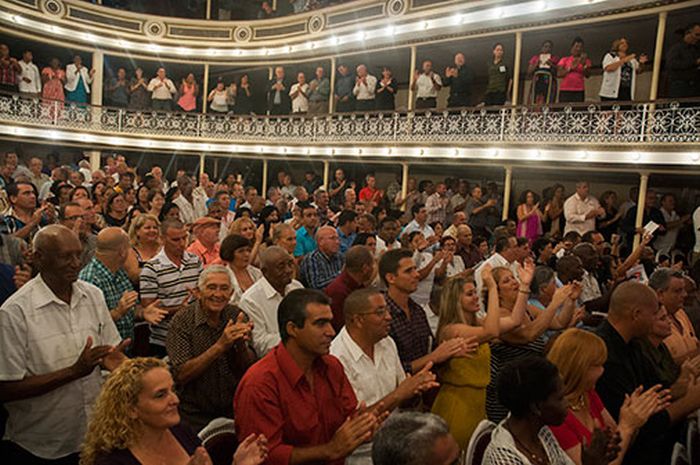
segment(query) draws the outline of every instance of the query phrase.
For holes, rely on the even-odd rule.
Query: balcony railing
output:
[[[21,97],[15,94],[0,94],[0,123],[111,134],[243,143],[340,144],[421,144],[432,143],[457,145],[491,143],[520,144],[578,144],[597,145],[620,144],[675,144],[700,143],[700,101],[664,101],[608,105],[598,103],[545,107],[471,107],[446,111],[351,114],[336,114],[317,116],[229,116],[193,113],[144,111],[99,106],[81,105]]]

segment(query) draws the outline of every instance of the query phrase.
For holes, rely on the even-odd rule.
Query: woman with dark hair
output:
[[[531,86],[529,100],[532,104],[539,105],[555,103],[557,95],[557,63],[559,58],[552,54],[553,44],[552,40],[545,40],[542,45],[539,53],[531,57],[528,67],[527,74],[531,79]]]
[[[180,220],[180,212],[179,208],[176,204],[169,202],[171,203],[165,203],[158,218],[161,222],[167,219],[171,219]]]
[[[84,186],[76,186],[71,192],[69,197],[69,201],[73,202],[77,201],[81,199],[91,199],[91,195],[89,190]]]
[[[127,221],[128,209],[129,206],[123,194],[121,193],[115,192],[110,194],[105,203],[105,210],[103,214],[104,221],[106,226],[124,227]]]
[[[97,213],[101,213],[105,198],[104,193],[108,185],[103,181],[96,181],[92,186],[91,198],[93,199]]]
[[[149,212],[151,210],[148,198],[150,193],[150,189],[145,185],[141,184],[143,185],[139,186],[136,192],[136,207],[140,208],[143,213]]]
[[[398,84],[392,73],[391,69],[386,66],[382,68],[381,79],[377,80],[376,91],[376,109],[380,111],[391,111],[395,110],[395,96],[398,89]]]
[[[165,203],[165,197],[162,192],[158,189],[152,189],[148,192],[147,201],[149,208],[148,213],[156,217],[156,218],[160,217],[161,212]]]
[[[546,234],[548,233],[552,238],[561,237],[563,233],[565,224],[565,219],[563,210],[565,189],[563,185],[559,184],[555,184],[550,188],[546,189],[544,194],[545,202],[543,225],[543,233]]]
[[[231,234],[225,238],[220,247],[220,258],[232,271],[235,278],[233,284],[234,291],[231,297],[230,304],[237,305],[243,293],[256,282],[263,277],[261,270],[251,265],[252,251],[252,245],[251,241],[239,235]]]
[[[493,56],[488,65],[488,82],[484,102],[486,106],[502,105],[506,104],[507,100],[512,88],[512,73],[503,60],[504,52],[504,46],[500,43],[496,43],[493,47],[492,52]]]
[[[608,190],[603,193],[600,198],[600,204],[605,211],[605,215],[601,218],[596,218],[596,230],[602,234],[606,242],[611,242],[612,235],[617,233],[622,214],[617,207],[617,194],[613,191]]]
[[[542,222],[544,215],[540,209],[539,196],[531,190],[524,190],[520,197],[520,203],[517,208],[517,217],[518,219],[516,236],[527,238],[531,245],[536,239],[542,235]]]
[[[273,230],[276,224],[280,223],[280,218],[279,211],[276,207],[271,205],[267,205],[261,210],[259,217],[259,224],[263,226],[263,242],[269,243],[271,239]]]
[[[250,115],[253,111],[253,103],[252,101],[253,97],[248,74],[244,73],[240,78],[239,83],[237,87],[235,96],[236,100],[234,108],[235,114],[240,115]]]

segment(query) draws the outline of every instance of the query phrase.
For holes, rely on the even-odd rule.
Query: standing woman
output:
[[[440,301],[439,322],[437,330],[437,344],[458,337],[469,339],[475,337],[480,346],[472,358],[456,357],[451,359],[439,368],[440,389],[431,411],[442,417],[448,423],[450,432],[462,449],[466,448],[473,433],[480,421],[486,418],[486,388],[490,381],[490,365],[491,351],[488,343],[521,324],[526,308],[523,304],[512,315],[500,318],[498,290],[492,274],[491,266],[487,264],[482,269],[483,288],[488,289],[487,311],[485,318],[477,316],[480,310],[479,298],[473,279],[460,276],[449,279],[444,285]]]
[[[529,99],[531,104],[539,105],[556,103],[558,81],[557,80],[557,63],[559,58],[552,54],[553,42],[547,39],[542,45],[540,52],[531,58],[528,65],[527,75],[531,80],[531,86]]]
[[[510,69],[503,61],[504,49],[502,43],[496,43],[492,49],[493,57],[488,66],[488,82],[484,102],[486,106],[500,106],[506,104],[508,96],[512,88],[512,77]]]
[[[556,184],[550,188],[546,189],[544,197],[547,199],[544,212],[543,227],[543,232],[550,235],[552,238],[561,237],[563,233],[565,224],[565,219],[563,210],[564,198],[564,186],[560,184]]]
[[[213,112],[224,114],[228,113],[229,109],[229,94],[222,79],[219,79],[215,88],[208,94],[207,100],[209,103],[209,109]]]
[[[382,76],[381,80],[378,80],[376,88],[376,108],[380,111],[391,111],[395,110],[395,96],[398,89],[398,84],[392,73],[391,69],[387,67],[382,67]]]
[[[50,65],[42,69],[41,76],[43,85],[42,94],[42,98],[48,100],[56,100],[61,102],[65,102],[64,86],[66,79],[66,73],[60,66],[60,61],[56,58],[52,58],[50,61]]]
[[[197,107],[197,101],[196,101],[199,91],[199,87],[195,80],[195,77],[193,73],[189,73],[186,78],[182,80],[179,88],[180,96],[177,102],[178,106],[182,111],[189,112],[195,111]]]
[[[131,79],[129,89],[130,93],[129,102],[129,109],[138,110],[144,110],[148,108],[150,103],[151,98],[147,88],[147,84],[144,77],[142,68],[137,67],[134,73],[134,77]]]
[[[236,95],[236,104],[234,108],[235,114],[240,115],[249,115],[253,112],[252,97],[252,93],[248,74],[243,74],[240,79]]]
[[[643,71],[644,64],[648,62],[648,58],[646,54],[641,54],[638,61],[635,53],[629,53],[629,45],[626,38],[621,38],[613,41],[610,52],[607,53],[603,59],[602,65],[604,73],[599,94],[602,101],[630,101],[634,100],[636,84],[636,75]]]
[[[517,208],[517,216],[518,220],[516,233],[518,237],[523,237],[528,239],[530,246],[538,238],[542,235],[542,222],[544,219],[544,215],[540,209],[538,196],[531,190],[526,190],[521,194],[520,203]]]
[[[90,93],[90,85],[93,81],[93,77],[96,71],[94,68],[89,70],[83,65],[81,56],[75,55],[72,63],[67,65],[66,70],[66,77],[65,88],[67,92],[66,97],[67,101],[84,104],[88,102],[88,96]]]
[[[601,218],[596,218],[596,230],[601,233],[607,242],[611,242],[612,235],[618,233],[618,228],[622,215],[617,206],[617,196],[615,192],[611,191],[605,191],[600,198],[600,203],[605,211],[605,215]]]

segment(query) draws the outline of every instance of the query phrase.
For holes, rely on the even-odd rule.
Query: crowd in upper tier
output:
[[[275,68],[272,78],[264,86],[252,81],[246,72],[230,82],[221,77],[205,97],[209,111],[216,114],[268,114],[273,115],[304,114],[317,115],[329,112],[329,100],[334,99],[334,111],[342,112],[394,111],[397,107],[396,96],[400,86],[390,67],[381,67],[381,75],[374,76],[365,64],[360,64],[354,70],[341,62],[335,72],[335,85],[332,90],[328,69],[318,66],[311,77],[301,71],[293,72],[281,66]],[[496,43],[493,47],[491,60],[484,65],[488,79],[483,94],[474,90],[477,85],[473,77],[477,64],[467,63],[463,53],[455,53],[453,63],[446,65],[443,74],[431,60],[424,60],[411,79],[410,86],[415,98],[415,109],[421,111],[438,108],[438,94],[443,87],[449,87],[447,107],[452,108],[479,105],[497,106],[510,103],[513,82],[510,61],[505,59],[504,44]],[[13,57],[6,45],[0,43],[0,90],[62,102],[88,103],[95,70],[84,65],[79,54],[63,69],[59,58],[53,58],[40,70],[33,62],[32,52],[26,49],[20,58]],[[202,108],[200,94],[202,85],[192,71],[179,79],[169,77],[164,67],[159,67],[154,77],[146,76],[141,67],[127,68],[110,69],[104,85],[104,103],[111,106],[139,110],[179,111],[192,112]],[[528,61],[526,70],[530,83],[527,103],[538,104],[585,102],[585,81],[590,75],[593,64],[585,51],[583,38],[577,37],[572,41],[568,56],[557,57],[553,50],[553,43],[547,40]],[[603,77],[598,94],[601,101],[635,101],[637,75],[644,71],[648,58],[644,53],[636,54],[625,37],[613,40],[609,51],[602,58]],[[694,24],[682,30],[682,39],[668,50],[665,57],[668,74],[668,98],[696,97],[700,94],[700,50],[697,45],[700,40],[700,25]],[[265,94],[261,100],[255,92]]]
[[[0,279],[0,401],[8,413],[1,455],[12,464],[210,464],[213,459],[197,433],[227,417],[234,423],[239,445],[222,463],[239,465],[304,463],[395,464],[454,463],[484,419],[497,423],[484,457],[484,465],[666,464],[700,402],[697,326],[700,315],[700,205],[676,206],[674,194],[647,190],[639,229],[636,190],[620,203],[614,191],[605,192],[597,199],[584,179],[570,193],[557,183],[540,194],[525,189],[504,217],[504,199],[496,183],[473,184],[453,177],[441,182],[409,178],[404,196],[399,178],[381,187],[372,173],[359,184],[337,168],[328,186],[311,170],[297,183],[290,172],[277,172],[264,196],[242,177],[228,173],[215,180],[203,172],[196,181],[183,170],[168,180],[157,164],[137,173],[124,155],[104,156],[97,171],[88,164],[43,166],[42,160],[7,151],[1,160]]]

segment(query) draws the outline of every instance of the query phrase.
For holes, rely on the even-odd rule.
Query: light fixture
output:
[[[392,26],[387,26],[385,30],[385,35],[389,36],[393,36],[395,33],[395,28]]]
[[[697,161],[700,160],[700,153],[696,152],[692,154],[691,157],[693,161]]]

